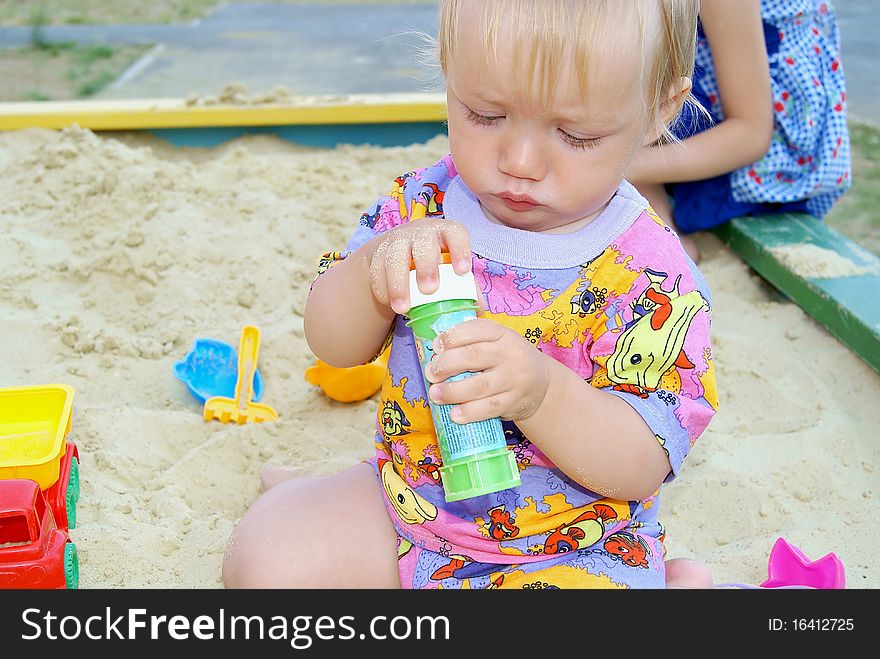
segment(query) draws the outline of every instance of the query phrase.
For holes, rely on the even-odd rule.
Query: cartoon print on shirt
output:
[[[397,556],[399,560],[405,556],[413,547],[413,543],[402,536],[398,536],[397,543]]]
[[[595,286],[589,289],[589,281],[586,289],[571,298],[571,313],[579,315],[581,318],[598,313],[603,307],[607,299],[608,289]]]
[[[330,266],[342,259],[342,252],[336,251],[324,253],[319,259],[317,267],[317,275],[319,276],[325,272]]]
[[[497,540],[502,540],[516,537],[519,533],[519,529],[515,524],[515,519],[511,518],[511,513],[505,510],[505,505],[500,505],[488,511],[489,519],[485,526],[489,532],[490,537]]]
[[[384,400],[381,418],[381,422],[383,433],[387,436],[399,436],[407,434],[410,424],[398,402],[390,400]]]
[[[418,194],[419,201],[425,209],[425,216],[430,217],[443,216],[443,209],[442,205],[444,196],[444,192],[434,183],[429,182],[424,185]]]
[[[390,198],[398,202],[400,217],[408,217],[409,214],[406,206],[406,202],[404,192],[408,180],[416,175],[416,171],[410,171],[399,176],[394,179],[394,183],[392,189],[389,194]]]
[[[617,519],[617,512],[610,506],[603,504],[595,504],[592,509],[581,514],[570,522],[558,526],[554,531],[550,533],[544,544],[544,554],[564,553],[592,545],[604,535],[606,522]]]
[[[608,287],[595,285],[592,280],[595,270],[593,266],[596,259],[592,259],[581,266],[583,282],[578,288],[576,294],[570,298],[571,313],[576,314],[581,318],[599,313],[608,301]]]
[[[394,508],[399,518],[406,524],[419,524],[436,519],[438,512],[436,507],[419,495],[411,488],[405,482],[395,471],[390,460],[379,459],[378,463],[382,484],[388,500]]]
[[[648,568],[647,557],[652,555],[650,549],[643,539],[627,532],[616,532],[609,536],[604,543],[604,549],[627,565],[634,567]]]
[[[632,319],[626,326],[627,328],[649,313],[659,307],[663,309],[660,315],[654,319],[654,324],[660,327],[668,316],[670,300],[680,295],[679,287],[682,275],[677,276],[671,291],[665,291],[662,285],[669,276],[665,273],[657,272],[646,268],[644,272],[649,281],[648,286],[637,299],[630,303],[630,308],[632,312]]]
[[[377,205],[374,213],[364,212],[359,220],[359,224],[366,227],[370,228],[374,227],[377,220],[380,216],[381,212],[381,205]]]
[[[695,366],[685,355],[683,347],[691,322],[698,312],[709,306],[698,289],[687,294],[673,298],[665,294],[653,293],[646,299],[658,301],[657,306],[628,327],[617,340],[612,354],[606,364],[608,378],[614,385],[615,390],[634,394],[647,399],[648,393],[656,390],[662,377],[674,367],[691,369]]]
[[[486,577],[499,570],[499,568],[510,570],[514,568],[514,564],[506,567],[502,566],[474,561],[467,557],[462,555],[451,555],[448,563],[441,566],[432,572],[430,579],[437,581],[452,578],[462,580],[482,577]]]
[[[417,467],[420,472],[425,474],[436,484],[441,484],[440,463],[440,459],[434,455],[430,455],[426,454],[417,464]]]

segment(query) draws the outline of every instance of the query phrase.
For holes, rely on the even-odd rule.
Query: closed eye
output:
[[[485,115],[477,113],[466,107],[466,118],[473,123],[479,125],[493,125],[505,117],[502,115]]]
[[[565,142],[574,148],[580,149],[593,148],[599,145],[602,138],[581,138],[574,136],[562,129],[557,129]]]

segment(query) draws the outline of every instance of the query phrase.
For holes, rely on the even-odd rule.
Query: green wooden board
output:
[[[714,230],[751,268],[800,306],[818,322],[880,373],[880,259],[826,224],[805,213],[737,218]],[[851,271],[865,271],[855,275],[831,277],[812,277],[801,274],[785,262],[777,248],[809,244],[830,251],[852,263]]]

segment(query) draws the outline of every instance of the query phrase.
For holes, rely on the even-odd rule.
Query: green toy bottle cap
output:
[[[466,457],[451,463],[443,465],[440,469],[446,500],[450,502],[482,495],[520,486],[521,482],[515,456],[508,448],[502,448],[493,451]]]

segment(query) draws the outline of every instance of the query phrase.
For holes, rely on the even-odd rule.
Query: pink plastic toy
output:
[[[845,589],[845,576],[844,567],[840,559],[832,552],[812,562],[799,549],[780,537],[776,541],[771,550],[768,562],[768,579],[759,585],[763,588],[770,588],[800,586],[821,589]]]
[[[780,536],[772,547],[768,561],[768,579],[756,586],[751,584],[735,583],[716,584],[713,588],[756,589],[845,589],[844,567],[840,559],[832,552],[815,561],[811,561],[796,547]]]

